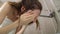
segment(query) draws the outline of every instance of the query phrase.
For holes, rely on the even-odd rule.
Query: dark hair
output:
[[[10,5],[18,10],[18,13],[21,13],[21,9],[22,5],[25,7],[26,11],[28,10],[39,9],[40,9],[40,13],[42,9],[42,7],[41,3],[37,0],[22,0],[22,1],[17,3],[15,2],[10,2]],[[23,14],[25,12],[24,10]]]
[[[41,3],[37,0],[22,0],[22,1],[17,3],[15,2],[9,2],[10,5],[16,9],[17,9],[19,15],[23,14],[23,13],[27,12],[27,10],[30,10],[39,9],[41,13],[42,7]],[[21,7],[24,6],[26,10],[24,12],[21,12]],[[36,20],[37,28],[39,25],[39,24],[38,20]],[[32,22],[30,23],[27,25],[32,24]]]

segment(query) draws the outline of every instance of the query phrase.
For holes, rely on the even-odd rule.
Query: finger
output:
[[[23,19],[23,24],[25,24],[25,25],[29,23],[34,20],[34,16],[32,15],[30,16],[28,17],[30,18],[28,18],[23,17],[22,21]]]
[[[20,16],[27,17],[34,15],[35,14],[24,14]]]
[[[27,16],[32,14],[30,13],[25,13],[21,15]]]
[[[25,14],[29,14],[27,15],[32,14],[32,10],[28,10]]]
[[[32,15],[28,17],[27,16],[26,20],[30,20],[36,18]]]
[[[29,10],[25,13],[31,13],[32,11],[33,10]]]
[[[31,15],[25,16],[27,19],[31,17],[35,17],[35,15],[33,14]]]
[[[27,16],[21,16],[21,18],[26,19],[28,19],[32,17],[36,17],[34,15],[31,15]]]
[[[33,21],[34,20],[33,16],[32,18],[27,19],[25,22],[26,25]]]

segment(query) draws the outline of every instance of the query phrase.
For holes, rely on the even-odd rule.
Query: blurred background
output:
[[[40,23],[56,23],[55,25],[59,25],[57,26],[58,29],[57,29],[57,34],[60,34],[60,0],[39,0],[42,3],[43,9],[40,17],[39,18]],[[11,2],[18,2],[22,0],[19,0],[17,1],[17,0],[0,0],[0,8],[4,2],[11,1]],[[51,16],[51,13],[53,16]],[[54,12],[54,13],[53,13]],[[54,15],[53,14],[54,14]]]

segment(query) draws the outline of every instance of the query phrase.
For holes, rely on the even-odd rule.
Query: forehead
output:
[[[36,9],[32,11],[35,13],[40,13],[40,10]]]
[[[28,9],[28,12],[35,14],[40,14],[40,10],[36,9],[34,10],[29,11]]]

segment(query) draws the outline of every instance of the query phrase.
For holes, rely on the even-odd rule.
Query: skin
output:
[[[9,7],[10,5],[9,6],[7,1],[2,7],[2,9],[0,9],[0,11],[3,11],[1,12],[0,13],[0,24],[1,24],[5,17],[10,11],[8,10],[11,10],[11,7]],[[8,9],[5,8],[10,8]],[[7,6],[6,7],[6,5],[7,5]]]
[[[40,12],[40,11],[41,10],[37,9],[32,10],[34,11],[30,10],[27,12],[27,17],[30,12],[31,16],[33,13],[35,17],[33,21],[35,23],[38,16],[39,16]],[[16,33],[18,34],[23,34],[27,26],[25,26],[27,25],[29,24],[24,23],[27,24],[25,25],[23,25],[23,26],[19,32]],[[25,10],[24,6],[22,6],[21,10],[23,10],[21,11]],[[29,12],[29,13],[28,14],[28,12]],[[23,15],[23,17],[24,17],[24,16]],[[29,22],[29,21],[28,20],[28,22]],[[21,24],[20,23],[20,25],[21,25]]]
[[[16,20],[17,17],[15,17],[15,18],[13,17],[16,16],[18,15],[15,13],[14,16],[12,15],[8,13],[10,13],[12,9],[13,12],[14,8],[13,10],[11,6],[10,8],[10,6],[7,1],[6,4],[5,2],[2,9],[0,9],[1,13],[0,11],[0,25],[2,23],[6,16],[8,16],[9,19],[10,19],[13,21],[12,24],[9,25],[5,27],[1,28],[0,29],[0,34],[8,34],[6,33],[15,28],[17,28],[19,20],[19,19]],[[36,9],[33,11],[29,10],[29,11],[23,14],[20,19],[21,21],[20,20],[21,24],[20,22],[21,25],[26,25],[32,21],[36,22],[34,21],[36,20],[38,15],[39,15],[40,10]],[[25,31],[26,26],[23,26],[22,32],[20,31],[18,32],[21,33],[23,33],[24,29]],[[8,14],[10,15],[9,16],[7,15]],[[36,12],[37,10],[37,14]],[[13,20],[12,18],[13,18],[14,18]],[[24,21],[23,19],[24,17]],[[10,9],[7,9],[8,8]],[[8,29],[7,30],[7,28],[8,28]]]
[[[35,15],[35,17],[33,21],[35,24],[37,17],[38,17],[40,13],[39,14],[40,10],[37,9],[33,11],[29,10],[31,11],[28,13],[32,12],[30,13]],[[20,31],[15,34],[23,34],[27,26],[27,23],[25,26],[24,24]],[[28,16],[28,15],[27,14],[27,16]],[[29,22],[29,21],[28,20],[28,22]]]

